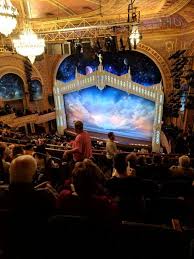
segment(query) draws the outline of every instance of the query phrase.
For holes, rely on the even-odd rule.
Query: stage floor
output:
[[[151,148],[151,142],[145,141],[134,139],[127,138],[116,136],[115,137],[115,141],[118,145],[131,146],[142,148],[144,147],[147,148]],[[101,141],[105,142],[108,139],[107,134],[91,132],[88,131],[88,132],[90,135],[92,140]],[[75,135],[75,133],[74,129],[69,128],[65,130],[66,133],[71,135]]]

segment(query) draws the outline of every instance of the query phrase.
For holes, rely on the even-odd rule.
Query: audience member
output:
[[[5,161],[6,156],[5,152],[6,154],[6,150],[7,146],[4,143],[0,143],[0,181],[8,181],[9,177],[9,171],[10,163]]]
[[[103,191],[102,186],[104,179],[103,175],[100,169],[91,161],[87,159],[82,162],[76,163],[72,175],[72,181],[71,190],[64,190],[60,193],[57,204],[59,209],[61,209],[66,215],[70,215],[85,216],[97,219],[98,220],[111,220],[115,217],[117,212],[116,208],[111,199],[106,196]]]
[[[137,158],[136,153],[132,152],[131,153],[127,155],[126,160],[128,166],[127,167],[127,171],[128,175],[132,175],[135,176],[136,172],[136,166]]]
[[[41,236],[45,231],[46,224],[49,216],[53,214],[55,207],[55,198],[51,193],[45,190],[34,189],[32,185],[32,179],[37,167],[35,159],[29,155],[20,155],[11,162],[10,169],[10,185],[8,190],[2,191],[0,193],[0,209],[7,212],[7,220],[8,222],[5,239],[7,238],[7,248],[8,258],[35,258],[35,253],[37,256],[37,248],[42,246],[44,240],[41,240]],[[34,238],[36,238],[36,245],[34,242]]]
[[[112,173],[113,167],[113,159],[115,155],[116,155],[118,151],[117,150],[117,146],[115,142],[115,136],[113,132],[109,132],[108,135],[108,140],[106,142],[106,156],[108,163],[109,168],[111,169],[111,173]]]
[[[24,148],[25,155],[32,155],[34,151],[33,145],[31,144],[27,144]]]
[[[190,167],[190,158],[188,156],[184,155],[180,157],[179,158],[179,165],[177,166],[171,166],[169,170],[171,175],[171,176],[175,177],[180,176],[186,176],[190,177],[194,179],[194,169]]]
[[[111,196],[118,201],[119,206],[122,219],[126,218],[130,218],[135,215],[139,217],[141,213],[139,212],[143,209],[142,202],[142,191],[143,193],[142,183],[140,179],[136,177],[132,170],[127,169],[128,165],[127,166],[126,155],[122,153],[120,153],[114,156],[114,167],[116,171],[113,173],[113,177],[107,181],[106,186]]]
[[[65,157],[66,157],[70,154],[73,154],[73,158],[74,162],[82,161],[86,158],[92,158],[92,149],[91,140],[89,134],[85,131],[83,131],[83,123],[80,121],[76,121],[75,124],[75,131],[77,135],[74,141],[73,142],[72,149],[70,150],[65,151],[64,156]]]
[[[17,156],[24,155],[24,150],[22,146],[14,146],[12,150],[12,155],[13,159],[17,157]]]

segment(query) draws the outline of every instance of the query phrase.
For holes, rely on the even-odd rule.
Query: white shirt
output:
[[[113,159],[114,156],[117,152],[117,147],[115,142],[109,139],[108,139],[106,143],[106,155],[107,159]]]

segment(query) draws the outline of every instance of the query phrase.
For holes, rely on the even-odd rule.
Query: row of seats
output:
[[[139,223],[125,222],[114,226],[106,222],[97,222],[84,217],[67,216],[61,215],[57,215],[50,218],[46,224],[41,227],[31,222],[31,227],[26,229],[16,221],[15,224],[11,224],[12,228],[2,228],[0,236],[1,241],[0,244],[1,259],[11,258],[15,259],[32,258],[48,259],[69,258],[90,258],[95,257],[106,258],[116,257],[121,258],[123,257],[133,259],[143,259],[147,258],[152,259],[164,259],[168,258],[185,259],[189,259],[191,248],[190,244],[192,236],[180,231],[161,226]],[[0,225],[2,225],[2,212],[1,215]]]

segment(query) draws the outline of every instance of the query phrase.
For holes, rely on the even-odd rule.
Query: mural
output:
[[[0,97],[4,100],[13,100],[22,99],[24,96],[24,85],[23,81],[18,75],[10,73],[8,73],[0,78]]]

